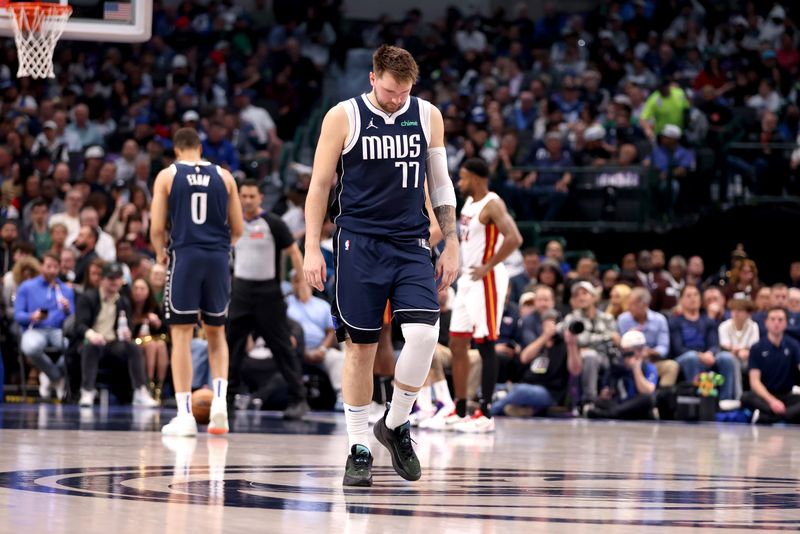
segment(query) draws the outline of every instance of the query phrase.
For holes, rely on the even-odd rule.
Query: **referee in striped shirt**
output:
[[[296,271],[302,273],[303,261],[301,252],[286,224],[277,216],[261,211],[263,196],[256,180],[245,180],[239,188],[244,217],[245,232],[235,246],[234,275],[228,323],[228,342],[230,349],[229,375],[230,379],[229,397],[234,396],[243,385],[240,374],[247,336],[262,337],[272,353],[277,366],[288,385],[290,401],[282,417],[292,420],[302,419],[309,409],[304,388],[301,362],[297,357],[291,343],[286,304],[281,291],[279,278],[281,251],[288,254]]]

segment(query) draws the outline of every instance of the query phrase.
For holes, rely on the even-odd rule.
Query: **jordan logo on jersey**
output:
[[[372,119],[371,117],[369,123],[366,128],[367,129],[373,128],[377,129],[379,128],[375,125],[374,124],[374,116]]]

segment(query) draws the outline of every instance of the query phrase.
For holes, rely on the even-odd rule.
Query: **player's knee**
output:
[[[224,341],[226,335],[224,326],[213,326],[206,324],[204,328],[207,339],[211,340],[211,339]]]
[[[410,343],[412,347],[429,352],[432,358],[438,340],[439,332],[439,322],[437,321],[434,325],[415,323],[406,323],[401,326],[406,345]]]
[[[395,368],[395,378],[399,383],[414,387],[421,387],[428,374],[438,338],[439,326],[438,321],[433,325],[414,323],[401,324],[405,343]]]

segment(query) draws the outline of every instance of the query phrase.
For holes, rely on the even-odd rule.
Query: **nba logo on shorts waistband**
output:
[[[345,243],[345,250],[348,251],[349,251],[350,245],[350,240],[346,240]]]

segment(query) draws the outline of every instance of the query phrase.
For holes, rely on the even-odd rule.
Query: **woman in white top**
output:
[[[742,368],[747,369],[750,348],[759,341],[759,332],[758,325],[751,318],[751,314],[754,309],[753,301],[742,299],[732,299],[728,304],[731,314],[731,318],[721,323],[718,329],[720,348],[734,355],[741,364]],[[741,380],[741,372],[735,376],[737,380],[735,389],[736,399],[740,397],[742,391]]]

